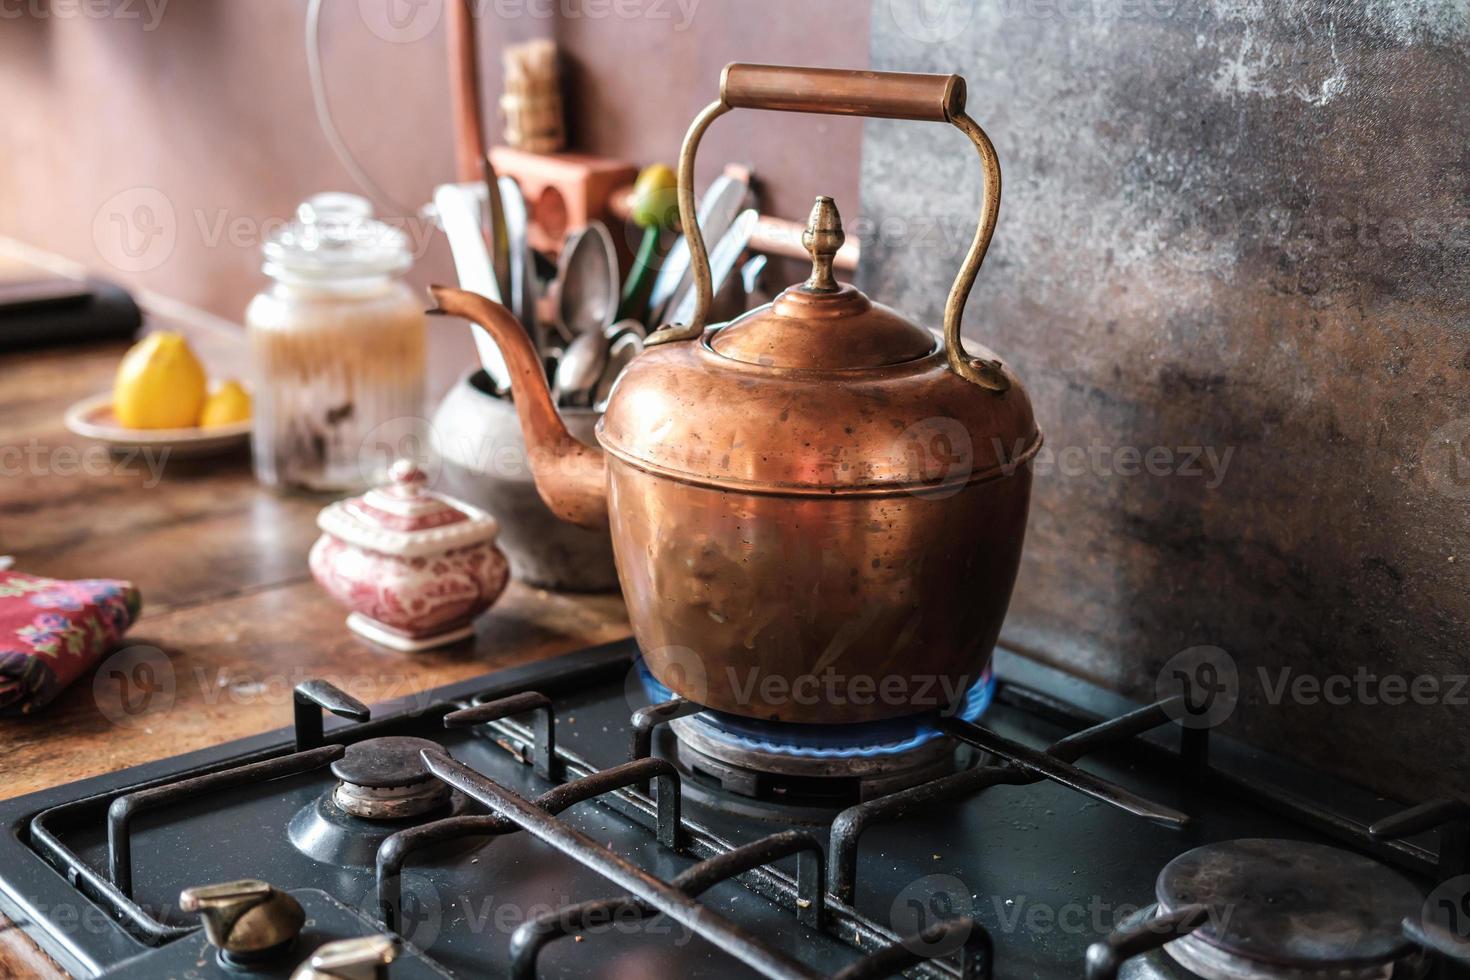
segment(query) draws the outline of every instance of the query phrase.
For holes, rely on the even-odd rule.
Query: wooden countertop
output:
[[[479,624],[472,640],[412,656],[373,646],[346,630],[343,613],[310,578],[305,560],[323,499],[276,494],[254,483],[247,454],[215,460],[168,461],[156,483],[142,464],[126,466],[65,429],[61,418],[68,404],[108,388],[125,343],[109,343],[0,354],[0,554],[13,556],[15,570],[60,578],[113,577],[131,580],[141,589],[145,608],[124,642],[160,650],[172,675],[146,707],[116,724],[100,707],[93,686],[123,682],[86,674],[39,714],[22,719],[0,719],[0,742],[5,748],[0,800],[290,724],[292,687],[300,680],[323,676],[370,703],[626,636],[629,631],[620,597],[558,595],[514,583]],[[239,335],[172,312],[165,325],[186,332],[214,374],[244,355]],[[0,917],[0,976],[60,976],[13,926]]]

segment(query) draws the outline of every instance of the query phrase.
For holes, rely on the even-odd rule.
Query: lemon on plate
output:
[[[249,420],[251,415],[251,397],[238,381],[232,379],[225,381],[207,397],[200,416],[199,426],[206,429]]]
[[[149,429],[191,428],[199,424],[206,397],[206,375],[202,365],[183,336],[172,332],[161,331],[149,335],[129,349],[120,363],[114,384],[113,411],[119,423],[128,428]]]

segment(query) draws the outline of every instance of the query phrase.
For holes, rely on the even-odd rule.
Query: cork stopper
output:
[[[840,215],[832,198],[818,195],[810,213],[807,226],[802,235],[802,243],[813,258],[812,274],[802,287],[807,292],[827,293],[836,291],[840,288],[833,276],[832,270],[834,258],[845,241]]]

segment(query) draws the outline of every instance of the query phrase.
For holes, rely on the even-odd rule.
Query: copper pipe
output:
[[[801,243],[801,236],[806,224],[789,219],[761,214],[748,244],[749,250],[776,257],[809,262],[810,257]],[[848,240],[836,254],[833,264],[834,269],[849,273],[855,271],[861,258],[861,244],[855,237]],[[608,199],[608,212],[620,220],[630,221],[632,185],[627,185],[612,192]]]
[[[965,81],[959,76],[731,63],[722,74],[720,90],[721,101],[726,107],[938,122],[946,122],[965,107]]]
[[[472,182],[482,179],[485,142],[480,101],[476,34],[475,23],[468,0],[448,0],[446,29],[449,51],[451,109],[454,122],[456,170],[459,182]]]

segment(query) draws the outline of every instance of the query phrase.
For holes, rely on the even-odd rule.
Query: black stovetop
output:
[[[1165,716],[1003,651],[995,659],[999,692],[983,720],[985,741],[1005,757],[946,780],[845,811],[769,806],[731,795],[666,761],[601,778],[621,788],[567,807],[534,828],[413,852],[402,870],[396,925],[407,946],[390,976],[509,976],[511,936],[525,921],[591,899],[616,899],[649,882],[646,900],[668,899],[667,882],[706,859],[793,830],[772,845],[785,856],[697,892],[713,942],[668,916],[643,917],[627,908],[613,922],[564,919],[568,936],[542,947],[535,976],[725,978],[761,975],[747,963],[774,963],[776,975],[828,976],[940,920],[971,918],[972,966],[989,936],[995,977],[1057,980],[1082,976],[1085,951],[1154,897],[1155,876],[1172,857],[1203,843],[1255,836],[1326,841],[1367,853],[1404,871],[1423,889],[1464,869],[1436,866],[1435,851],[1423,841],[1378,842],[1366,826],[1400,809],[1396,804],[1204,732],[1188,733]],[[311,859],[288,841],[287,826],[331,789],[330,747],[388,734],[432,738],[458,763],[527,799],[630,762],[631,712],[647,703],[631,675],[636,648],[630,640],[491,675],[374,708],[370,722],[328,720],[319,748],[311,728],[320,710],[299,697],[302,725],[0,803],[0,908],[74,975],[91,976],[126,965],[120,976],[207,976],[213,967],[194,919],[177,908],[181,888],[243,878],[262,879],[297,896],[307,910],[310,934],[264,975],[285,976],[321,940],[384,930],[371,848],[340,851],[335,864]],[[529,691],[546,694],[554,709],[557,756],[551,781],[536,773],[534,715],[447,730],[445,713]],[[134,798],[123,869],[108,851],[108,809],[121,795],[200,777],[173,801],[165,789]],[[650,774],[679,783],[680,831],[676,849],[658,840]],[[825,850],[823,927],[811,928],[812,906],[791,853],[805,845]],[[1129,793],[1191,817],[1183,827],[1160,825],[1104,800]],[[960,977],[955,938],[909,976]],[[666,725],[653,728],[652,756],[673,761],[672,735]],[[1072,787],[1067,761],[1098,779],[1091,796]],[[1131,719],[1055,745],[1080,729],[1132,712]],[[604,865],[620,858],[635,866],[614,882]],[[484,815],[490,808],[470,796],[463,812]],[[253,764],[248,780],[218,773]],[[314,755],[292,757],[298,737]],[[603,854],[581,853],[588,837]],[[1038,760],[1023,747],[1054,751]],[[1036,767],[1062,770],[1043,779]]]

